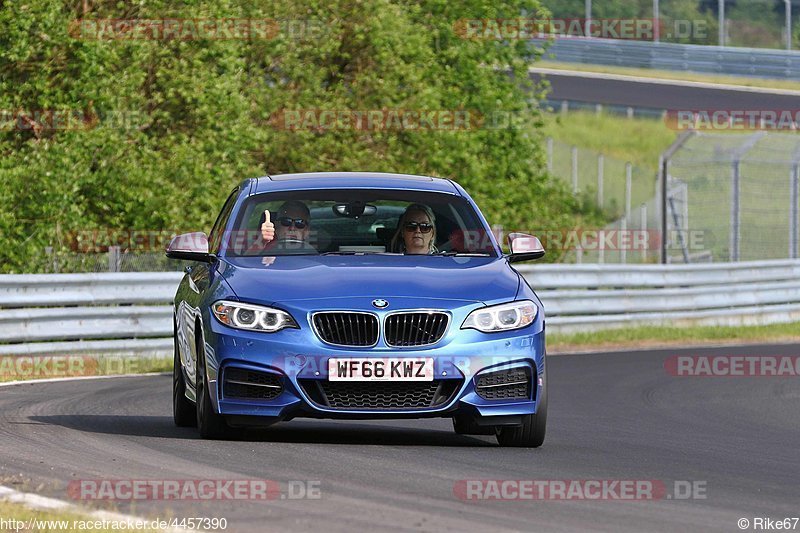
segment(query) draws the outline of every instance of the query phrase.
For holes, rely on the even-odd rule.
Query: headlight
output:
[[[253,331],[276,332],[285,328],[300,328],[287,312],[277,309],[268,307],[229,301],[219,301],[212,305],[213,313],[221,323],[234,328]]]
[[[518,329],[529,325],[535,320],[538,310],[536,304],[529,300],[526,300],[477,309],[469,314],[460,329],[472,328],[486,333]]]

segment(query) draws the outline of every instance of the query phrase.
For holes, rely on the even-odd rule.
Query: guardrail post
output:
[[[604,200],[603,193],[604,171],[604,158],[603,154],[599,154],[597,161],[597,203],[599,208],[603,209]]]
[[[547,161],[547,168],[548,172],[553,172],[553,141],[552,137],[547,137],[546,141]]]
[[[561,106],[560,110],[562,115],[566,115],[568,111],[569,105],[567,100],[563,100],[561,104]]]
[[[738,159],[733,162],[732,171],[731,196],[730,225],[730,254],[729,261],[734,262],[739,261],[740,227],[740,162]]]
[[[574,145],[571,149],[571,164],[572,186],[572,190],[574,195],[578,195],[578,149]]]
[[[793,259],[798,259],[798,192],[800,177],[800,163],[796,162],[792,168],[790,179],[790,197],[789,250],[789,257]]]

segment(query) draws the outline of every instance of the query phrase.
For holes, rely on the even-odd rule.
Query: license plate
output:
[[[432,358],[330,358],[328,362],[328,376],[330,381],[433,381],[434,363]]]

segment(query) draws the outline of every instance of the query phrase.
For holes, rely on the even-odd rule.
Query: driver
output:
[[[299,241],[303,243],[308,243],[310,231],[310,211],[306,204],[300,201],[292,200],[282,204],[278,210],[275,223],[271,222],[269,210],[265,210],[261,227],[261,236],[265,243],[271,243],[274,239],[276,242],[287,241]]]

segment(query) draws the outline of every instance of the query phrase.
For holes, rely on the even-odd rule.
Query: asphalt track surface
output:
[[[489,531],[739,531],[737,519],[797,517],[800,513],[800,377],[673,377],[665,371],[664,362],[671,355],[798,355],[799,345],[787,345],[552,356],[548,359],[550,406],[545,446],[536,450],[499,448],[493,437],[455,435],[446,419],[368,422],[297,420],[245,435],[245,441],[200,441],[193,429],[174,428],[171,418],[171,376],[156,376],[18,385],[0,388],[0,484],[68,500],[67,483],[79,479],[204,479],[263,478],[285,483],[291,480],[320,480],[320,500],[229,501],[147,501],[115,503],[111,509],[147,517],[199,516],[228,518],[228,531],[364,530]],[[671,494],[675,479],[705,483],[705,499],[626,501],[463,501],[454,495],[454,483],[463,479],[612,480],[662,480]],[[102,501],[94,507],[110,508]]]
[[[667,80],[633,81],[625,79],[604,79],[600,77],[588,77],[592,74],[569,73],[561,74],[549,73],[544,76],[549,82],[551,87],[548,98],[552,100],[565,100],[665,110],[800,110],[800,97],[796,94],[777,94],[727,88],[715,88],[673,84]],[[532,79],[539,79],[542,75],[532,72]]]

